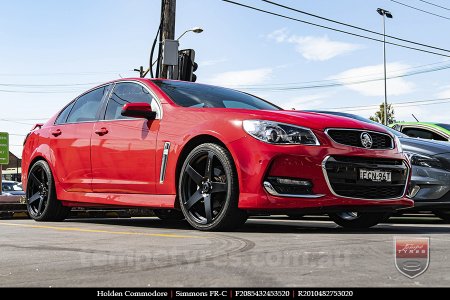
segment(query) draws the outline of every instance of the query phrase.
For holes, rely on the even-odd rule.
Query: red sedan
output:
[[[79,96],[46,123],[37,126],[26,138],[23,153],[23,182],[26,187],[29,216],[38,221],[54,221],[66,219],[71,207],[145,207],[154,209],[157,216],[164,219],[185,219],[194,227],[201,230],[228,230],[243,224],[249,214],[328,213],[335,222],[344,227],[370,227],[380,222],[394,210],[412,206],[413,202],[406,195],[410,174],[410,166],[403,156],[400,143],[383,128],[344,117],[284,110],[255,96],[226,88],[186,82],[155,79],[123,79],[99,86]]]

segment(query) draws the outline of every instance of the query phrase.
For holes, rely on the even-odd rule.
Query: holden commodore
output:
[[[94,88],[79,96],[44,124],[37,124],[25,139],[22,168],[29,215],[37,221],[56,221],[65,219],[72,207],[144,207],[154,209],[155,214],[162,219],[185,219],[195,228],[201,230],[230,230],[243,224],[250,214],[281,214],[291,212],[328,213],[335,222],[344,227],[358,228],[371,227],[382,221],[395,210],[412,206],[414,202],[406,197],[410,174],[410,164],[403,154],[397,138],[378,126],[337,116],[284,110],[260,98],[231,89],[195,83],[157,79],[122,79]],[[345,218],[344,212],[352,212],[352,218]]]

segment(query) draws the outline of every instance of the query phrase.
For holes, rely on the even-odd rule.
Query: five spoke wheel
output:
[[[47,175],[43,167],[39,165],[31,169],[29,174],[27,191],[27,195],[29,208],[29,213],[33,218],[41,216],[45,209],[48,201],[49,191],[49,183]]]
[[[246,214],[237,208],[238,196],[238,183],[236,173],[231,156],[226,149],[218,145],[210,143],[197,146],[187,157],[182,168],[180,176],[179,185],[180,204],[187,221],[196,228],[202,230],[215,230],[234,227],[242,224],[246,219]]]
[[[32,165],[28,173],[28,178],[26,191],[27,201],[27,209],[31,218],[38,221],[60,221],[65,219],[70,213],[70,207],[66,207],[57,199],[53,176],[49,166],[45,161],[41,160]]]
[[[224,202],[228,188],[226,175],[222,165],[212,150],[207,152],[201,152],[189,162],[186,168],[186,172],[187,176],[184,177],[185,183],[183,194],[187,200],[183,204],[186,210],[190,213],[192,217],[197,219],[200,224],[208,224],[212,222],[215,217],[219,214]]]

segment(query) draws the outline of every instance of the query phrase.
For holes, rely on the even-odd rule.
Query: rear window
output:
[[[74,105],[75,101],[73,101],[73,102],[66,106],[63,110],[59,115],[55,122],[56,125],[58,125],[66,123],[67,118],[71,110]]]
[[[67,119],[67,123],[74,123],[94,121],[97,120],[97,113],[99,109],[102,100],[104,96],[108,90],[108,86],[104,86],[94,90],[79,97],[73,106]]]
[[[280,110],[282,109],[262,99],[252,95],[226,88],[201,84],[196,84],[188,82],[176,81],[168,81],[156,80],[152,81],[165,92],[176,104],[184,107],[199,108],[238,108],[256,110]]]

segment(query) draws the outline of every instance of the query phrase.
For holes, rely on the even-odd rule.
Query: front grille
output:
[[[330,138],[337,143],[349,146],[365,148],[362,143],[361,139],[361,135],[365,132],[371,136],[372,140],[372,145],[369,149],[391,149],[394,147],[394,143],[392,137],[387,134],[379,133],[370,131],[358,130],[328,129],[327,133]]]
[[[338,196],[353,198],[370,199],[393,199],[402,197],[405,191],[409,174],[409,170],[405,163],[401,160],[380,159],[374,158],[350,157],[344,157],[334,156],[328,158],[324,164],[324,172],[329,184],[331,190]],[[360,169],[386,171],[391,172],[391,182],[376,182],[359,179],[359,173]]]

